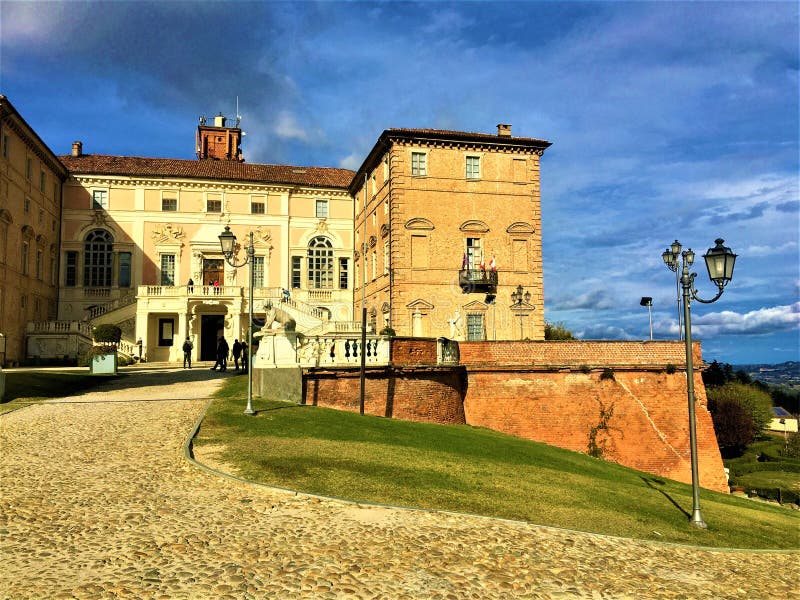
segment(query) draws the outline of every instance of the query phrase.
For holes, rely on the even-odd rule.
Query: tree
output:
[[[740,456],[748,445],[755,440],[755,426],[752,418],[748,411],[736,400],[728,398],[713,399],[710,394],[708,406],[710,410],[718,444],[723,454],[728,457]]]
[[[752,422],[753,436],[759,435],[770,423],[773,417],[772,406],[772,401],[769,394],[753,386],[731,382],[721,386],[707,388],[707,394],[709,401],[709,410],[711,410],[712,400],[719,406],[724,401],[737,402],[749,415]]]
[[[574,340],[575,338],[572,333],[572,332],[567,329],[563,322],[551,323],[546,321],[544,330],[545,340]]]

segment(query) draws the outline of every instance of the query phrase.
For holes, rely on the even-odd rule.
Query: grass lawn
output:
[[[5,392],[3,400],[0,406],[0,414],[41,400],[72,395],[88,390],[108,381],[109,377],[117,377],[112,375],[93,375],[85,368],[72,371],[33,371],[5,372]]]
[[[229,379],[211,406],[194,443],[202,463],[203,445],[225,448],[216,458],[232,466],[231,471],[246,479],[289,489],[361,501],[489,515],[578,530],[630,537],[718,547],[763,548],[800,548],[800,512],[703,490],[701,496],[703,515],[710,528],[704,532],[688,525],[692,487],[575,453],[479,428],[407,422],[308,406],[255,400],[256,417],[245,416],[246,378]]]

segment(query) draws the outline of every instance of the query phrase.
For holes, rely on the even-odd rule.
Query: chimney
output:
[[[226,125],[226,117],[224,117],[220,112],[218,115],[214,117],[214,126],[224,128]]]
[[[74,141],[72,145],[72,151],[71,155],[74,157],[78,157],[82,156],[82,142],[80,141]]]
[[[511,124],[497,124],[497,136],[511,137]]]

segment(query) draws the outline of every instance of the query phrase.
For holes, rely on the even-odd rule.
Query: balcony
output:
[[[496,271],[481,269],[463,269],[459,271],[459,285],[464,293],[479,292],[491,292],[495,290],[498,282],[498,275]]]

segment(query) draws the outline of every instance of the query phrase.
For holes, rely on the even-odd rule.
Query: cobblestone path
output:
[[[240,483],[206,472],[183,458],[182,445],[216,385],[215,374],[200,372],[136,373],[122,380],[121,388],[29,407],[0,416],[0,598],[387,598],[477,598],[788,598],[797,593],[797,554],[707,551],[619,539],[483,518],[353,505],[343,502],[315,499]]]

